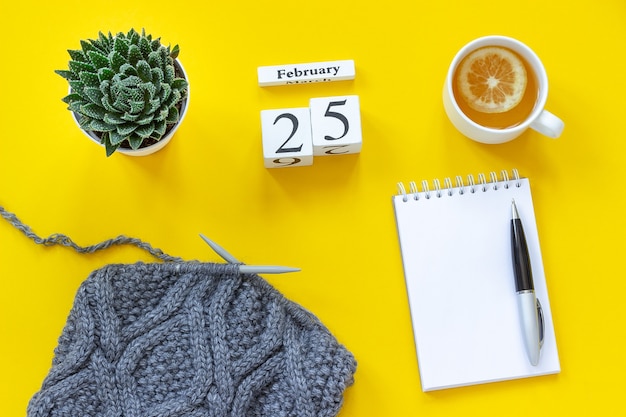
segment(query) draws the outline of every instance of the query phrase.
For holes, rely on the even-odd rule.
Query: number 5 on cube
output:
[[[300,166],[313,165],[313,147],[311,139],[311,121],[309,108],[290,108],[292,109],[261,110],[264,163],[266,168],[274,168]]]
[[[313,149],[313,154],[317,156],[328,155],[336,155],[356,153],[361,152],[362,142],[359,97],[355,95],[348,96],[315,98],[310,99],[310,106]]]

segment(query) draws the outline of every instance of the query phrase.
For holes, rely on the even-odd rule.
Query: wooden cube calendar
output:
[[[313,149],[313,154],[317,156],[359,153],[362,147],[362,135],[359,98],[357,95],[316,98],[310,99],[310,108]]]
[[[287,109],[261,110],[262,135],[264,162],[265,168],[276,168],[313,165],[313,146],[311,136],[311,121],[309,108],[291,108]]]

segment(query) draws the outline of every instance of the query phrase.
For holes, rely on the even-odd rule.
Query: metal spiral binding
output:
[[[412,181],[409,184],[409,188],[408,193],[402,182],[397,183],[398,193],[404,202],[408,202],[410,198],[416,201],[423,197],[426,199],[433,197],[442,198],[446,196],[453,196],[457,191],[458,195],[463,195],[468,191],[472,194],[478,191],[486,192],[490,190],[498,191],[501,188],[508,189],[513,184],[516,188],[521,186],[519,173],[517,169],[511,169],[512,179],[509,175],[508,171],[504,170],[500,171],[500,178],[498,178],[498,174],[494,171],[489,172],[489,181],[484,173],[479,173],[476,180],[473,174],[467,175],[467,183],[464,183],[463,177],[459,175],[455,176],[454,185],[452,180],[448,177],[444,178],[442,188],[440,179],[432,179],[432,191],[427,180],[421,180],[421,192],[418,188],[416,182]]]
[[[476,190],[475,187],[475,182],[474,178],[472,174],[469,174],[468,177],[468,184],[470,193],[474,194]]]
[[[414,195],[414,199],[417,200],[419,199],[419,195],[417,186],[415,182],[411,180],[410,185],[410,192]]]
[[[452,183],[449,177],[446,177],[444,180],[444,186],[447,190],[448,197],[453,195],[453,190]]]
[[[435,196],[436,194],[437,198],[441,198],[441,187],[439,179],[434,179],[433,181],[435,192]]]
[[[455,177],[456,187],[458,188],[460,196],[464,194],[464,187],[463,180],[462,176],[458,175]]]
[[[398,184],[397,182],[398,194],[399,195],[403,197],[402,200],[407,203],[408,199],[406,191],[406,190],[403,183],[401,182],[399,182]]]
[[[482,191],[484,192],[487,191],[487,182],[484,173],[480,173],[478,176],[481,190]]]
[[[509,183],[508,185],[509,179],[508,173],[506,170],[502,170],[501,173],[502,179],[504,183],[504,188],[507,189],[509,188]]]
[[[519,188],[520,186],[521,188],[520,177],[517,169],[513,169],[512,172],[513,172],[513,176],[515,180],[515,186]]]
[[[430,199],[430,192],[427,180],[422,180],[422,188],[423,192],[425,195],[426,199]]]
[[[497,190],[498,188],[498,182],[497,175],[494,171],[490,172],[490,183],[492,184],[492,188],[493,190]]]

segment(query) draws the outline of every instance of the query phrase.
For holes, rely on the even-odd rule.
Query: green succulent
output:
[[[76,115],[80,125],[84,130],[96,132],[104,146],[108,157],[120,146],[136,149],[161,139],[171,125],[177,123],[180,117],[179,104],[187,95],[188,82],[183,78],[177,77],[174,62],[179,52],[178,44],[172,48],[163,46],[158,39],[132,29],[126,34],[121,32],[114,36],[99,33],[99,39],[81,40],[81,50],[68,50],[71,59],[68,70],[54,71],[69,82],[71,93],[62,99]]]

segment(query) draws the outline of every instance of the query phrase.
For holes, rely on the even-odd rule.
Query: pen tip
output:
[[[514,198],[513,200],[512,198],[512,204],[511,208],[512,212],[512,218],[515,219],[519,219],[519,216],[515,202]]]

